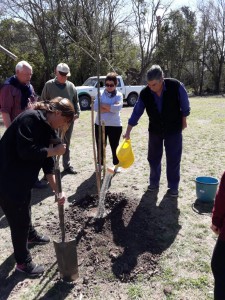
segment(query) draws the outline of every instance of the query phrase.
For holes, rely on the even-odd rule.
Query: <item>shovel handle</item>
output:
[[[62,237],[62,242],[65,242],[65,230],[64,215],[64,205],[62,205],[58,204],[59,221]]]
[[[55,173],[56,189],[56,194],[58,199],[62,198],[61,197],[62,191],[61,176],[60,170],[61,169],[55,168]]]
[[[61,198],[62,196],[62,192],[61,175],[59,165],[59,159],[56,159],[55,164],[55,171],[56,189],[56,196],[57,200]],[[66,241],[65,240],[65,230],[64,213],[64,205],[60,205],[58,202],[59,223],[62,235],[62,242]]]

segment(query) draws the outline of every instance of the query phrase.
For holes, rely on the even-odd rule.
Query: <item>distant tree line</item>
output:
[[[145,83],[145,73],[152,64],[160,64],[164,70],[166,76],[176,78],[183,82],[188,89],[197,95],[201,95],[205,93],[214,93],[218,94],[224,92],[225,76],[225,65],[224,61],[225,49],[225,0],[202,0],[195,11],[186,5],[179,9],[171,9],[171,3],[166,4],[160,0],[67,0],[2,0],[0,6],[0,27],[1,45],[18,56],[19,60],[25,59],[33,66],[34,72],[32,81],[38,94],[46,81],[53,77],[56,65],[60,62],[66,62],[70,66],[72,75],[71,79],[76,85],[80,85],[90,76],[96,75],[98,71],[102,75],[113,70],[124,77],[128,84],[140,84]],[[15,62],[4,53],[0,53],[0,81],[14,73]]]

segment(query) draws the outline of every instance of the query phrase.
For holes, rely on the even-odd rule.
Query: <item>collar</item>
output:
[[[48,122],[47,121],[47,115],[46,111],[42,110],[37,110],[37,111],[39,114],[41,120],[42,120],[50,126]]]
[[[163,81],[163,85],[162,92],[166,91],[167,90],[166,87],[164,79]],[[151,87],[148,87],[151,93],[151,94],[156,95],[158,95],[149,88]],[[162,96],[162,93],[161,94]]]
[[[57,85],[62,86],[66,86],[67,79],[65,83],[60,83],[57,79],[57,77],[55,77],[54,80]]]

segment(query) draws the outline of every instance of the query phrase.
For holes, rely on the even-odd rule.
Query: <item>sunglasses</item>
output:
[[[67,76],[68,73],[63,73],[65,72],[58,71],[61,76]]]
[[[106,87],[114,87],[116,85],[112,84],[105,84]]]

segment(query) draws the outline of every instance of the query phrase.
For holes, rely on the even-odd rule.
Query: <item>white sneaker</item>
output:
[[[122,171],[121,167],[115,167],[114,170],[115,173],[120,173]]]

